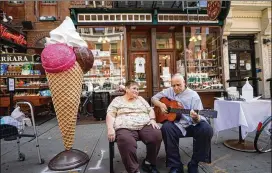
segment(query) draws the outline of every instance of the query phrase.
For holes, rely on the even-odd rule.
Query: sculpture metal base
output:
[[[234,140],[226,140],[224,143],[225,146],[232,149],[239,151],[250,152],[256,152],[256,150],[255,150],[253,142],[247,141],[243,141],[232,139]]]
[[[85,164],[89,161],[89,156],[85,153],[79,150],[75,149],[70,149],[72,150],[67,150],[63,151],[57,155],[52,159],[50,161],[48,165],[49,169],[55,171],[64,171],[69,170],[80,167],[81,166]]]

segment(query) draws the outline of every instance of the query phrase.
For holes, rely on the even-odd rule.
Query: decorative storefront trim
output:
[[[190,14],[158,14],[158,23],[179,23],[183,22],[194,23],[217,23],[220,21],[216,20],[214,21],[210,20],[207,14],[198,14],[200,15]]]
[[[95,14],[85,13],[81,13],[77,15],[77,19],[78,23],[87,23],[85,22],[92,23],[101,23],[108,22],[123,23],[127,22],[140,23],[152,23],[152,14],[148,13],[139,13],[135,14],[129,13],[107,13]]]

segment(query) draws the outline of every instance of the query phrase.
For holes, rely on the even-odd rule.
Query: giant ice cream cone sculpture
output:
[[[87,45],[85,41],[81,39],[79,35],[76,31],[72,21],[68,16],[64,21],[59,27],[49,33],[51,38],[47,38],[46,46],[41,55],[42,59],[42,64],[46,72],[47,77],[57,118],[62,137],[63,143],[66,151],[71,150],[73,146],[75,133],[76,122],[78,109],[82,87],[83,73],[88,71],[92,67],[93,61],[93,57],[91,51],[87,50]],[[53,170],[65,170],[56,168],[55,167],[53,162],[50,167],[54,167]],[[60,156],[57,157],[59,160]]]

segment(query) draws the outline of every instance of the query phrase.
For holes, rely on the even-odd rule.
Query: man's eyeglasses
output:
[[[178,86],[178,87],[182,85],[180,84],[173,84],[172,86],[173,88],[177,86]]]

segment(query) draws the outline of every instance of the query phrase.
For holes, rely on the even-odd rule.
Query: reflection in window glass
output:
[[[176,72],[182,74],[184,77],[185,75],[185,68],[184,53],[183,54],[184,50],[184,41],[183,32],[176,32],[175,34],[175,38],[176,44],[175,42],[176,48],[176,54],[175,58],[176,68]]]
[[[147,40],[146,36],[136,35],[132,35],[131,38],[131,48],[134,49],[145,49],[146,51],[147,47]]]
[[[10,5],[11,4],[24,4],[24,1],[8,1]]]
[[[170,65],[171,61],[171,54],[159,54],[159,68],[160,78],[159,83],[160,81],[160,87],[162,88],[166,87],[170,87],[171,85],[171,63]]]
[[[156,41],[156,45],[157,49],[172,49],[173,47],[173,41],[172,34],[170,33],[157,33]]]
[[[93,67],[84,77],[84,82],[91,82],[93,86],[94,90],[105,90],[112,91],[118,88],[119,85],[125,83],[125,77],[126,69],[125,65],[123,47],[124,49],[124,43],[123,39],[124,33],[124,29],[117,27],[110,26],[108,27],[92,27],[84,28],[84,31],[80,28],[77,30],[81,30],[80,36],[88,43],[88,48],[93,51],[94,59],[94,63]],[[87,31],[87,33],[84,32]]]
[[[186,37],[186,50],[185,55],[186,53],[187,67],[187,83],[190,88],[197,89],[223,89],[222,80],[222,68],[219,67],[221,59],[220,48],[220,33],[218,27],[186,27],[185,33]]]
[[[57,2],[54,0],[43,0],[42,3],[48,4],[52,4]]]
[[[117,47],[118,49],[117,43],[111,43],[111,53],[113,54],[117,54]]]

